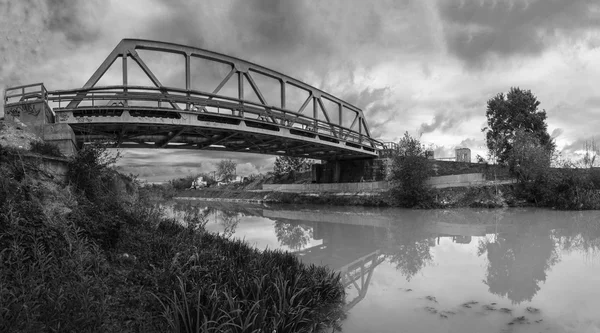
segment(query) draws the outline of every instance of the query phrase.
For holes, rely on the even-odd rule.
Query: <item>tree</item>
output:
[[[217,163],[216,167],[217,167],[216,171],[217,179],[221,181],[226,181],[231,179],[235,176],[237,164],[232,160],[222,160]]]
[[[426,157],[425,148],[418,139],[412,137],[406,132],[403,138],[400,140],[398,153],[393,158],[389,178],[392,184],[390,194],[395,204],[405,207],[412,207],[419,206],[423,207],[428,206],[431,202],[431,193],[425,182],[429,176],[429,164]]]
[[[545,202],[552,194],[550,177],[551,175],[550,168],[553,152],[549,150],[549,146],[543,146],[540,142],[538,137],[533,133],[520,129],[515,132],[513,143],[513,147],[509,153],[507,162],[509,169],[516,177],[519,184],[519,194],[529,201],[539,203]]]
[[[519,130],[531,133],[539,140],[539,144],[545,147],[550,151],[554,151],[555,145],[547,131],[546,116],[545,110],[537,110],[540,103],[530,90],[524,90],[512,87],[506,96],[502,93],[487,101],[487,109],[486,113],[488,126],[481,130],[486,133],[486,141],[491,159],[495,157],[500,164],[506,164],[513,146],[516,132]]]
[[[303,172],[310,170],[312,164],[309,160],[305,158],[284,156],[279,156],[275,158],[274,168],[274,172],[277,177],[280,177],[287,174],[291,174],[292,178],[295,178],[295,174]]]
[[[594,167],[597,161],[597,157],[600,153],[600,147],[596,144],[595,139],[596,138],[592,138],[591,141],[585,141],[584,146],[584,150],[585,152],[581,162],[584,168],[590,168]]]

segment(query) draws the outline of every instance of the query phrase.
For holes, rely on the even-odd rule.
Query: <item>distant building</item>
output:
[[[466,162],[470,163],[471,161],[471,150],[468,148],[459,148],[455,149],[456,158],[455,161],[458,162]]]

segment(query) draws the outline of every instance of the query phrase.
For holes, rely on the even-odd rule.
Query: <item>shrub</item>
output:
[[[176,179],[170,180],[169,183],[176,190],[182,190],[189,189],[192,185],[193,182],[197,177],[193,175],[190,175]]]
[[[393,157],[389,178],[391,182],[390,196],[393,204],[408,208],[415,207],[427,208],[433,206],[433,198],[431,189],[427,186],[426,181],[429,176],[429,170],[430,166],[425,154],[425,147],[420,143],[418,139],[413,138],[406,132],[404,138],[399,142],[400,150]]]
[[[46,156],[63,157],[64,157],[59,148],[54,144],[48,142],[42,141],[32,141],[30,151],[36,153]]]

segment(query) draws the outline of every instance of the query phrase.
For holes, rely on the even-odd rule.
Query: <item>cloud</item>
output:
[[[444,0],[438,2],[439,14],[445,29],[445,39],[449,52],[465,63],[470,67],[481,67],[490,56],[506,57],[517,56],[530,56],[539,55],[547,48],[555,44],[564,34],[578,40],[584,37],[576,35],[586,28],[598,29],[600,25],[598,10],[594,11],[593,7],[597,8],[597,0],[571,0],[567,1],[553,0],[532,0],[522,1],[516,0],[506,1]]]
[[[553,130],[551,134],[551,138],[556,139],[558,137],[562,134],[563,134],[564,130],[560,128],[557,128]]]
[[[368,87],[360,91],[349,92],[342,95],[341,98],[347,102],[362,109],[368,124],[372,137],[377,138],[386,132],[386,125],[389,125],[391,121],[395,120],[399,114],[397,109],[398,103],[393,100],[393,95],[391,87],[373,88]]]
[[[454,127],[459,123],[460,119],[457,117],[453,117],[451,112],[447,111],[438,111],[434,116],[432,121],[429,123],[422,123],[419,129],[419,135],[424,134],[439,130],[443,132]]]
[[[572,154],[576,154],[577,151],[580,151],[585,150],[586,145],[590,145],[593,141],[597,145],[598,145],[598,141],[595,137],[591,137],[579,138],[564,146],[562,150],[563,154],[569,155]]]
[[[223,159],[231,159],[238,164],[237,174],[244,176],[255,173],[265,173],[272,170],[275,157],[267,155],[227,152],[195,150],[184,150],[150,149],[141,150],[129,149],[122,149],[122,157],[117,164],[120,170],[126,173],[136,174],[145,179],[152,181],[162,181],[200,173],[209,173],[216,170],[216,164]]]

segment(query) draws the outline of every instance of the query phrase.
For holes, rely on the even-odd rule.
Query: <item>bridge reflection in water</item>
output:
[[[398,217],[391,214],[368,214],[346,211],[321,211],[312,209],[290,210],[271,210],[263,209],[262,216],[281,222],[306,226],[312,229],[312,239],[321,240],[322,244],[311,247],[295,252],[306,263],[327,266],[341,274],[342,282],[350,294],[355,294],[354,298],[347,300],[347,310],[351,309],[366,296],[371,279],[377,266],[387,259],[396,255],[394,247],[399,241],[390,235],[404,232],[410,236],[401,241],[404,246],[400,249],[408,252],[409,248],[423,240],[427,248],[439,244],[440,238],[450,238],[454,243],[469,244],[472,236],[485,236],[486,232],[496,232],[496,224],[472,224],[425,221],[432,214],[423,214],[417,213],[409,215],[410,222],[401,226],[410,230],[398,230]],[[413,267],[405,270],[407,280],[426,264],[427,256],[423,258],[415,257],[408,260]]]

